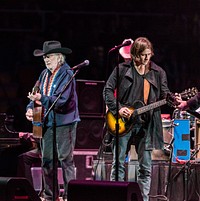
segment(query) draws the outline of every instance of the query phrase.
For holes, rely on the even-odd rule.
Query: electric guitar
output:
[[[175,96],[171,93],[167,95],[166,99],[161,100],[154,103],[152,103],[148,105],[144,105],[144,103],[140,101],[136,101],[133,103],[133,107],[129,107],[129,108],[131,111],[131,116],[130,118],[126,118],[122,117],[119,116],[118,121],[119,127],[118,131],[119,137],[126,135],[133,127],[138,121],[138,117],[139,117],[139,121],[142,114],[146,113],[149,111],[159,107],[163,105],[167,104],[172,107],[177,107],[175,106],[179,104],[178,103],[175,99]],[[108,132],[112,135],[116,136],[116,123],[117,119],[115,115],[113,115],[108,109],[108,112],[106,114],[106,120]],[[197,93],[197,89],[196,88],[192,88],[192,89],[185,90],[184,92],[180,93],[181,97],[184,98],[189,98],[193,96]]]

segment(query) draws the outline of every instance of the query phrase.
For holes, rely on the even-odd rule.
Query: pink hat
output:
[[[131,59],[130,51],[131,45],[132,45],[134,41],[131,39],[125,39],[123,42],[123,43],[130,40],[131,42],[132,43],[128,46],[124,46],[119,49],[119,52],[121,56],[125,59]]]

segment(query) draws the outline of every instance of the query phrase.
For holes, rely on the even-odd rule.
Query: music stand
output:
[[[119,120],[118,122],[119,116],[119,111],[118,113],[119,109],[119,51],[116,58],[117,62],[116,71],[116,79],[117,77],[116,82],[116,122],[115,126],[116,134],[116,141],[115,154],[116,158],[115,161],[116,171],[115,176],[115,180],[118,181],[119,167],[119,151],[118,153],[119,149]]]

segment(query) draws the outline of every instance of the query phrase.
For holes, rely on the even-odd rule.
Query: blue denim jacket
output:
[[[54,109],[56,116],[56,126],[68,125],[74,122],[80,121],[78,107],[78,100],[76,90],[76,85],[74,77],[73,79],[69,84],[55,105]],[[49,78],[51,74],[51,72],[47,69],[43,70],[39,77],[38,81],[40,86],[39,86],[41,93],[42,97],[41,98],[41,103],[44,108],[44,116],[46,115],[45,114],[59,95],[64,87],[69,81],[73,75],[73,71],[72,71],[67,63],[64,63],[60,68],[52,84],[52,86],[51,91],[49,96],[45,95],[44,94],[45,80],[44,78],[46,74]],[[43,125],[50,127],[52,126],[54,114],[53,116],[53,111],[52,109],[44,120]],[[33,108],[34,105],[32,100],[27,106],[27,110],[29,108]]]

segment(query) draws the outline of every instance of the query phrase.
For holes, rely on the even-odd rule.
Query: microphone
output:
[[[89,60],[85,60],[85,61],[71,68],[71,70],[76,70],[80,69],[85,66],[88,66],[89,64]]]
[[[122,47],[131,45],[131,41],[129,40],[128,40],[123,43],[117,46],[116,46],[109,50],[109,52],[117,50],[121,48]]]

